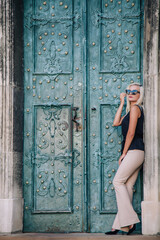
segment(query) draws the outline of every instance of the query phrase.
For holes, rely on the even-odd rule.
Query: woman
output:
[[[117,234],[120,230],[126,232],[128,236],[130,234],[136,229],[136,223],[140,222],[136,213],[133,208],[132,203],[133,190],[133,186],[135,183],[138,176],[138,173],[143,163],[144,159],[144,154],[143,131],[143,122],[144,118],[142,105],[143,97],[143,87],[139,84],[135,83],[128,86],[125,93],[120,93],[120,102],[121,102],[114,119],[113,126],[118,126],[122,125],[122,133],[124,139],[122,145],[122,150],[121,155],[119,159],[119,167],[115,176],[113,182],[115,188],[118,211],[112,227],[112,231],[104,233],[110,235]],[[126,115],[122,117],[121,116],[122,111],[124,103],[124,99],[127,94],[127,102]]]

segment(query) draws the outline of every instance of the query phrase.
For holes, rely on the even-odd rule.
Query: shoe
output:
[[[115,230],[113,231],[105,232],[106,235],[115,235],[121,230]]]
[[[132,228],[128,231],[127,235],[130,235],[134,230],[135,232],[136,227],[135,223]]]

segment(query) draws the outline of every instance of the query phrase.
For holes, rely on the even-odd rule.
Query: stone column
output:
[[[21,1],[4,0],[0,0],[0,233],[9,233],[23,230],[22,229],[23,202],[22,195],[22,164],[23,138],[22,140],[23,132],[23,90],[22,57],[23,42],[22,39],[22,29],[23,23],[21,15]]]
[[[160,32],[159,25],[159,0],[145,0],[145,10],[144,43],[144,77],[145,99],[145,152],[144,175],[144,200],[142,203],[142,234],[156,234],[160,232],[160,64],[160,55],[159,36]]]

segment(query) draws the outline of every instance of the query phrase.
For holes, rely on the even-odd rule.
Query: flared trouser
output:
[[[115,188],[116,196],[118,211],[113,224],[112,228],[120,230],[127,231],[128,227],[127,226],[140,222],[138,217],[132,206],[133,188],[134,185],[138,176],[139,171],[143,163],[144,159],[144,151],[138,150],[129,150],[120,165],[114,178],[113,183],[113,184]]]

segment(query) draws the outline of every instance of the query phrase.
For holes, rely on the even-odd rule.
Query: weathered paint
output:
[[[73,1],[29,0],[24,2],[24,56],[25,75],[24,140],[24,232],[79,232],[83,231],[102,232],[110,228],[117,210],[114,189],[112,183],[118,164],[117,160],[120,155],[121,143],[121,129],[112,127],[113,118],[119,103],[119,94],[132,82],[142,82],[141,39],[141,18],[142,8],[139,1],[93,1]],[[140,214],[141,183],[139,178],[134,196],[134,206]]]

